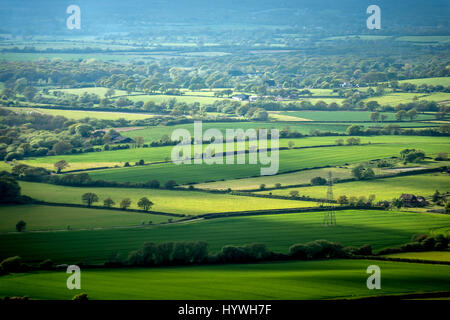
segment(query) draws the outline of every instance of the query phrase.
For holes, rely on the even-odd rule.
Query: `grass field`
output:
[[[54,116],[63,116],[69,119],[80,120],[88,117],[93,118],[105,120],[116,120],[120,119],[133,120],[139,120],[144,119],[151,118],[155,115],[147,114],[132,113],[122,112],[105,112],[73,110],[46,109],[40,108],[6,108],[14,111],[29,112],[35,112],[53,115]]]
[[[433,101],[438,102],[450,100],[450,93],[438,92],[428,94],[424,93],[405,93],[389,93],[385,95],[378,97],[373,97],[362,100],[363,102],[376,101],[382,105],[389,105],[393,106],[397,105],[401,103],[407,103],[415,101],[416,96],[420,100]]]
[[[85,94],[83,93],[95,94],[102,98],[104,98],[105,93],[109,90],[109,88],[103,87],[87,87],[85,88],[64,89],[52,90],[49,92],[51,93],[54,91],[58,91],[70,94],[81,95]],[[122,90],[116,90],[115,88],[115,95],[126,95],[127,93],[126,91]]]
[[[26,227],[26,231],[58,230],[65,230],[69,225],[71,229],[83,229],[133,226],[140,225],[144,222],[147,224],[150,220],[153,223],[167,222],[169,218],[178,219],[175,217],[170,217],[145,213],[129,212],[125,212],[110,210],[89,209],[85,208],[61,207],[34,205],[16,205],[12,206],[4,206],[0,207],[0,232],[12,232],[16,231],[15,226],[18,221],[22,220],[27,223]]]
[[[347,111],[295,111],[293,112],[284,112],[280,114],[284,115],[291,116],[309,120],[318,121],[370,121],[370,116],[371,112]],[[419,114],[416,120],[433,119],[435,118],[431,115]],[[388,121],[395,120],[395,115],[396,114],[392,113],[385,112],[380,115],[386,115]]]
[[[431,196],[437,190],[444,193],[450,190],[450,180],[448,174],[434,173],[436,174],[428,174],[400,177],[370,180],[368,181],[359,181],[334,184],[333,191],[335,198],[341,195],[352,196],[368,196],[372,194],[376,195],[376,200],[391,200],[398,197],[403,193],[411,193],[416,195]],[[288,196],[290,191],[297,190],[300,195],[305,195],[316,198],[326,198],[327,186],[314,186],[309,187],[275,190],[269,191],[276,195],[284,195]],[[268,191],[264,191],[260,193],[268,193]]]
[[[445,87],[450,86],[450,77],[433,77],[431,78],[409,79],[404,80],[400,80],[399,83],[411,83],[417,85],[421,85],[423,84],[437,86],[437,85],[441,85]]]
[[[153,189],[121,188],[87,188],[69,187],[36,183],[20,182],[22,189],[22,193],[36,199],[49,202],[82,204],[81,198],[84,193],[89,192],[93,192],[97,194],[99,198],[99,203],[93,204],[102,206],[104,198],[111,197],[116,203],[116,208],[121,200],[127,197],[131,199],[132,203],[131,208],[138,209],[137,203],[140,198],[147,197],[154,203],[152,210],[163,212],[191,215],[210,213],[267,209],[286,208],[314,207],[317,204],[313,202],[286,200],[270,199],[264,199],[252,197],[235,196],[226,194],[207,194],[200,192],[167,190]]]
[[[360,246],[367,243],[375,250],[396,246],[410,241],[413,234],[426,233],[433,229],[439,229],[443,232],[450,229],[450,218],[441,214],[368,210],[349,210],[336,212],[337,227],[323,227],[323,212],[311,213],[279,214],[271,215],[220,218],[181,224],[171,224],[128,229],[115,229],[107,230],[10,234],[0,235],[0,258],[18,255],[29,261],[41,261],[49,257],[58,263],[77,263],[81,261],[92,263],[101,263],[110,256],[111,252],[116,251],[124,258],[130,251],[140,248],[146,242],[183,241],[202,240],[207,242],[211,252],[217,252],[226,244],[239,245],[251,243],[264,243],[272,250],[278,252],[287,252],[290,245],[321,239],[339,242],[345,246]]]
[[[20,162],[31,165],[45,167],[52,170],[54,169],[53,164],[61,159],[65,159],[71,166],[65,170],[84,169],[98,167],[112,167],[116,165],[123,166],[127,161],[132,164],[142,159],[147,163],[165,161],[166,158],[171,158],[171,154],[172,146],[165,146],[167,147],[140,148],[110,151],[85,153],[81,154],[39,157],[35,158],[29,158]],[[371,137],[359,137],[362,144],[374,143],[392,144],[390,145],[399,144],[399,149],[403,146],[414,146],[418,148],[422,145],[426,145],[445,144],[448,140],[444,137],[415,137],[413,143],[409,136],[373,136]],[[280,139],[279,143],[280,147],[287,147],[291,141],[294,143],[294,147],[304,147],[330,145],[335,145],[337,139],[341,138],[344,140],[350,137],[311,137],[296,139]],[[135,130],[136,134],[142,130]]]
[[[443,261],[450,262],[450,251],[432,251],[430,252],[415,252],[399,253],[395,254],[385,255],[385,257],[393,258],[412,259],[428,260],[437,261]]]
[[[272,176],[264,176],[252,178],[227,180],[207,183],[196,184],[195,187],[202,189],[219,189],[225,190],[229,188],[233,190],[237,190],[258,189],[261,184],[265,184],[267,188],[274,187],[276,183],[281,183],[282,186],[290,185],[303,184],[309,183],[312,178],[319,176],[324,178],[328,176],[328,172],[332,172],[334,178],[338,178],[342,179],[351,177],[350,169],[344,168],[325,168],[323,169],[318,169],[308,170]]]
[[[447,143],[442,140],[436,140],[436,143],[423,144],[414,142],[402,144],[375,144],[355,146],[327,147],[304,149],[283,150],[279,152],[279,173],[295,170],[325,166],[336,166],[395,156],[399,156],[401,150],[407,148],[414,148],[421,149],[428,155],[433,155],[442,152],[448,152],[449,148]],[[99,170],[89,173],[93,179],[101,179],[111,181],[117,181],[144,182],[152,179],[156,179],[163,183],[169,180],[174,180],[179,184],[184,184],[243,178],[261,176],[260,167],[268,167],[268,165],[252,164],[245,164],[237,165],[215,164],[211,165],[203,164],[199,165],[189,164],[163,164],[125,168]]]
[[[211,128],[219,129],[224,134],[226,129],[241,129],[246,130],[251,128],[255,129],[262,128],[270,129],[272,128],[281,130],[286,127],[290,127],[291,130],[300,132],[304,134],[309,134],[311,131],[316,130],[338,132],[344,133],[348,126],[345,124],[317,124],[309,123],[291,124],[287,125],[283,123],[269,122],[238,122],[234,123],[226,122],[216,122],[214,123],[203,123],[203,129],[204,131]],[[164,126],[148,127],[144,129],[124,132],[123,135],[133,138],[140,136],[144,137],[145,141],[155,141],[161,139],[162,135],[167,135],[170,137],[173,131],[177,129],[187,129],[193,134],[194,125],[192,124],[187,124],[172,126]]]
[[[35,272],[27,274],[16,274],[0,277],[0,296],[27,296],[33,299],[70,299],[77,293],[84,292],[88,294],[89,299],[157,299],[173,299],[177,300],[190,299],[256,299],[260,300],[271,299],[316,299],[353,298],[380,295],[421,292],[446,291],[450,280],[450,270],[449,266],[364,260],[331,260],[327,261],[308,261],[234,265],[175,267],[150,269],[88,270],[82,271],[82,290],[68,290],[66,286],[67,275],[64,270],[51,272]],[[382,284],[380,290],[368,290],[366,284],[367,277],[366,268],[374,263],[382,269]]]

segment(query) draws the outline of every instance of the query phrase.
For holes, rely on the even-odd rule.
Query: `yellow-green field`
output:
[[[376,200],[391,200],[398,197],[404,193],[411,193],[417,195],[430,196],[437,190],[444,192],[450,191],[450,178],[448,174],[444,173],[437,173],[433,174],[427,174],[399,177],[342,183],[338,183],[334,185],[333,190],[335,198],[345,194],[347,197],[354,196],[363,196],[367,197],[373,194],[376,196]],[[327,186],[314,186],[312,187],[294,188],[270,191],[273,195],[283,195],[288,196],[290,191],[294,190],[298,191],[300,195],[304,195],[316,198],[326,198],[327,190]],[[269,191],[261,191],[262,194],[267,194]]]
[[[154,117],[154,115],[148,114],[139,113],[121,112],[114,112],[92,111],[70,110],[53,109],[33,108],[6,108],[14,111],[29,112],[35,112],[53,115],[54,116],[63,116],[69,119],[79,120],[86,118],[93,118],[107,120],[116,120],[120,119],[133,120],[140,120]]]
[[[125,188],[90,188],[70,187],[28,182],[20,182],[23,194],[39,200],[58,203],[69,203],[82,204],[81,198],[84,193],[91,192],[96,193],[99,198],[99,203],[93,203],[102,207],[104,198],[111,197],[116,203],[116,208],[123,198],[130,198],[132,202],[131,208],[138,209],[137,203],[140,198],[145,197],[149,198],[154,204],[152,210],[156,211],[189,215],[238,211],[270,209],[287,208],[314,207],[318,205],[314,202],[272,199],[227,195],[229,194],[206,194],[201,192],[149,189]]]

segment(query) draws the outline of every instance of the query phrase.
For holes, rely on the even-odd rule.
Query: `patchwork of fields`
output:
[[[318,148],[283,150],[279,151],[279,173],[310,168],[329,166],[339,166],[377,159],[388,158],[394,156],[398,157],[401,150],[407,148],[415,148],[423,150],[427,155],[432,156],[448,150],[448,145],[442,140],[436,140],[435,143],[422,144],[413,142],[408,144],[375,144],[355,146],[324,147]],[[174,180],[179,184],[186,184],[212,181],[260,176],[260,167],[266,167],[270,165],[249,164],[247,159],[246,164],[238,165],[216,164],[209,165],[205,164],[200,165],[186,164],[159,164],[155,165],[101,170],[94,171],[90,174],[93,179],[110,181],[133,182],[144,182],[155,179],[163,183],[169,180]],[[224,157],[222,162],[226,163]]]
[[[326,228],[322,224],[324,212],[309,213],[281,214],[219,218],[180,224],[171,224],[156,226],[146,226],[141,228],[86,231],[28,233],[0,235],[0,259],[14,255],[19,255],[28,261],[38,261],[48,257],[58,263],[76,263],[82,261],[89,263],[102,263],[115,251],[125,258],[129,252],[138,249],[146,242],[184,241],[201,240],[206,241],[211,252],[216,252],[226,245],[242,245],[252,243],[264,243],[274,252],[287,252],[290,245],[321,239],[338,242],[345,246],[360,246],[369,243],[375,251],[409,242],[413,234],[430,232],[435,229],[450,231],[450,221],[448,216],[440,214],[387,211],[368,210],[348,210],[336,212],[337,226]]]

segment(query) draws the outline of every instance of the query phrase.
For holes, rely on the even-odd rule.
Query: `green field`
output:
[[[175,220],[178,218],[144,213],[130,212],[126,212],[111,210],[65,207],[61,207],[34,205],[15,205],[13,206],[4,206],[0,207],[0,232],[11,232],[16,231],[15,226],[18,221],[22,220],[27,223],[26,228],[27,231],[60,230],[67,230],[68,225],[72,229],[81,229],[104,228],[134,226],[141,225],[144,221],[147,225],[150,220],[153,223],[167,222],[169,217]]]
[[[120,119],[133,120],[140,120],[154,117],[154,115],[149,114],[120,112],[108,112],[72,110],[47,109],[39,108],[6,108],[14,111],[29,112],[35,112],[53,115],[54,116],[63,116],[69,119],[79,120],[86,118],[92,118],[106,120],[116,120]]]
[[[61,159],[65,159],[71,166],[65,170],[83,169],[97,167],[113,167],[116,165],[122,167],[126,161],[132,164],[142,159],[147,163],[158,162],[165,161],[166,158],[170,159],[173,146],[166,146],[164,147],[138,148],[112,151],[96,152],[77,154],[31,158],[21,161],[24,163],[35,166],[41,166],[53,170],[53,164]],[[372,136],[370,137],[359,137],[362,144],[389,144],[391,145],[398,144],[399,148],[407,146],[414,146],[418,148],[422,145],[428,145],[443,144],[447,143],[446,137],[415,137],[413,143],[409,136]],[[290,142],[294,142],[294,148],[301,147],[332,145],[336,145],[336,140],[341,139],[345,140],[350,137],[338,137],[333,136],[329,137],[311,137],[295,139],[280,139],[279,143],[280,147],[288,147]],[[138,133],[142,130],[137,130],[132,132]],[[208,147],[205,143],[204,148]],[[268,144],[270,147],[270,139]]]
[[[152,210],[156,211],[189,215],[195,215],[209,213],[255,210],[285,208],[290,208],[313,207],[317,204],[313,202],[271,199],[264,199],[252,197],[235,196],[227,194],[206,194],[202,192],[149,189],[125,188],[88,188],[70,187],[36,183],[24,182],[20,182],[22,193],[36,199],[49,202],[82,204],[81,199],[82,195],[87,192],[93,192],[97,194],[99,198],[99,203],[93,205],[102,206],[104,198],[111,197],[116,203],[116,208],[121,200],[127,197],[131,199],[132,203],[131,208],[138,209],[137,203],[140,198],[147,197],[154,203]]]
[[[204,189],[219,189],[225,190],[229,188],[236,190],[259,189],[261,184],[265,184],[267,188],[275,187],[275,184],[279,183],[283,186],[289,185],[306,184],[310,183],[311,179],[318,176],[326,178],[331,170],[333,177],[343,179],[351,177],[351,171],[347,168],[326,168],[322,169],[315,169],[277,175],[271,176],[262,176],[253,178],[239,179],[233,179],[229,180],[205,183],[193,185],[197,188]]]
[[[370,121],[370,116],[371,112],[349,111],[295,111],[293,112],[284,112],[280,114],[284,115],[293,116],[307,120],[320,121]],[[386,115],[387,119],[385,120],[391,121],[395,120],[395,114],[393,113],[384,112],[379,115]],[[433,119],[435,118],[431,115],[419,114],[416,120]]]
[[[103,87],[86,87],[88,88],[83,88],[65,89],[51,90],[50,93],[54,91],[58,91],[70,94],[81,95],[85,93],[94,94],[98,95],[100,98],[104,98],[105,93],[109,90],[109,88]],[[126,91],[122,90],[116,90],[115,88],[115,95],[126,95],[127,93]]]
[[[335,198],[345,194],[347,197],[354,196],[365,196],[367,197],[372,194],[376,195],[376,200],[386,200],[390,201],[394,198],[398,198],[402,193],[411,193],[416,195],[431,196],[437,190],[444,193],[450,190],[450,180],[448,174],[434,173],[436,174],[427,174],[370,180],[368,181],[359,181],[334,184],[333,191]],[[326,198],[327,186],[314,186],[312,187],[293,188],[287,189],[269,191],[276,195],[284,195],[288,196],[290,191],[297,190],[300,195],[306,195],[315,198]],[[260,193],[268,193],[268,191],[264,191]]]
[[[405,93],[389,93],[379,97],[373,97],[362,100],[366,103],[370,101],[377,101],[381,105],[389,105],[393,106],[397,105],[401,103],[406,104],[404,103],[414,102],[416,97],[419,100],[433,101],[438,102],[450,100],[450,93],[438,92],[428,94],[424,93]]]
[[[450,262],[450,251],[433,251],[429,252],[410,252],[393,254],[385,255],[385,257],[393,258],[412,259],[428,260],[435,261],[443,261]]]
[[[226,244],[240,245],[252,243],[264,243],[274,252],[287,252],[290,245],[321,239],[339,242],[345,246],[360,246],[367,243],[372,245],[374,250],[396,246],[409,242],[413,234],[426,233],[437,228],[443,232],[450,229],[450,220],[448,216],[440,214],[367,210],[348,210],[336,212],[337,227],[323,227],[324,212],[311,213],[281,214],[219,218],[181,224],[171,224],[128,229],[120,229],[85,231],[27,233],[0,235],[0,259],[18,255],[29,261],[36,261],[50,258],[59,263],[76,263],[82,261],[92,263],[101,263],[110,256],[111,252],[116,251],[124,258],[130,251],[140,248],[146,242],[185,241],[202,240],[207,242],[211,252],[217,252]]]
[[[430,78],[411,79],[401,80],[400,79],[399,83],[411,83],[417,85],[421,85],[423,84],[436,86],[439,85],[446,87],[450,86],[450,77],[434,77]]]
[[[399,152],[403,149],[408,148],[422,149],[428,156],[443,152],[448,152],[449,146],[444,140],[440,139],[432,143],[424,144],[414,141],[409,143],[377,144],[354,146],[326,147],[305,149],[281,150],[279,154],[279,173],[296,170],[325,166],[336,166],[395,156],[399,156]],[[97,170],[90,173],[93,179],[101,179],[109,181],[136,182],[145,182],[152,179],[156,179],[163,183],[169,180],[174,180],[179,184],[195,183],[261,176],[260,167],[268,167],[268,165],[252,164],[245,164],[237,165],[215,164],[211,165],[205,164],[198,165],[190,164],[162,164],[124,168]]]
[[[267,122],[216,122],[212,123],[203,123],[203,130],[205,131],[211,128],[219,129],[224,134],[226,129],[241,129],[246,130],[251,128],[255,129],[262,128],[270,129],[272,128],[281,130],[286,127],[290,127],[291,131],[297,131],[304,134],[308,134],[314,130],[337,132],[344,133],[348,126],[347,124],[320,124],[308,123],[292,124],[286,125],[285,123]],[[171,136],[172,132],[177,129],[187,129],[193,134],[194,123],[186,124],[172,126],[164,126],[148,127],[144,129],[129,131],[122,133],[122,135],[134,138],[140,136],[144,137],[145,141],[155,141],[160,139],[165,135]]]
[[[150,269],[86,270],[82,272],[82,290],[67,290],[66,281],[68,276],[65,271],[41,272],[8,275],[0,278],[0,296],[27,296],[33,299],[70,299],[80,291],[88,294],[89,299],[154,299],[173,299],[177,300],[194,299],[204,300],[215,299],[256,299],[260,300],[271,299],[316,299],[355,298],[369,296],[421,292],[447,291],[450,278],[450,270],[448,266],[364,260],[332,260],[328,261],[307,261],[218,266],[175,267]],[[366,285],[367,275],[366,270],[368,265],[378,265],[382,271],[382,282],[380,290],[368,290]]]

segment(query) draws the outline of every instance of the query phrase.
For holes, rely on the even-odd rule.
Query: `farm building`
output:
[[[423,196],[416,196],[412,194],[402,194],[399,199],[402,201],[405,207],[422,207],[427,205],[428,204],[426,200]]]
[[[119,135],[117,136],[115,136],[111,141],[111,143],[131,143],[135,141],[132,138],[126,137]]]
[[[235,95],[231,98],[234,100],[238,101],[242,101],[249,100],[250,96],[249,95],[241,94],[237,94],[239,95]]]

